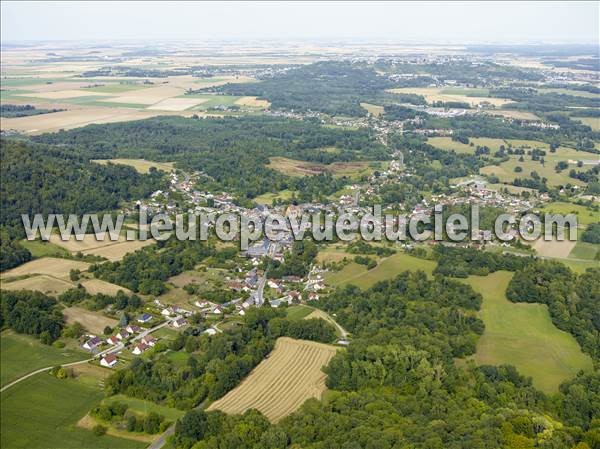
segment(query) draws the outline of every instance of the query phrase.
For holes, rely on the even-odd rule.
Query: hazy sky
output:
[[[351,38],[414,42],[483,42],[512,43],[516,42],[593,43],[599,41],[600,2],[419,2],[271,2],[127,2],[15,2],[3,0],[1,4],[2,41],[24,40],[185,39],[195,40],[218,39],[316,39]]]

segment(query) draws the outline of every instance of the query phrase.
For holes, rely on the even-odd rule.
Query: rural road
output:
[[[58,365],[53,365],[53,366],[42,368],[27,374],[8,384],[0,388],[0,392],[4,392],[5,390],[22,381],[30,377],[43,372],[47,371]],[[89,362],[95,359],[92,358],[88,359],[69,363],[60,365],[63,367],[67,367],[76,365]]]
[[[159,449],[166,444],[166,439],[170,436],[174,434],[175,430],[175,425],[171,425],[159,438],[154,441],[149,445],[147,449]]]
[[[121,343],[118,344],[96,354],[92,358],[60,365],[63,367],[68,367],[89,362],[104,355],[121,351],[125,346]],[[53,365],[48,367],[38,369],[23,376],[15,380],[0,388],[0,393],[20,382],[32,376],[49,370],[58,365]],[[164,322],[139,334],[130,340],[132,342],[139,340],[150,333],[165,326],[176,319],[180,318],[180,315],[173,318],[169,318]]]

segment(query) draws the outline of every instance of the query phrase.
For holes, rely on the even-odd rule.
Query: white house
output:
[[[213,328],[209,328],[202,332],[210,336],[212,336],[216,334],[218,332]]]
[[[142,343],[152,347],[156,344],[156,340],[157,341],[155,337],[149,334],[148,334],[141,339]]]
[[[141,329],[139,326],[135,325],[129,325],[126,327],[126,331],[132,334],[137,333],[138,333],[142,330]]]
[[[123,340],[129,337],[130,334],[125,330],[123,328],[117,335],[116,333],[116,338],[119,340]]]
[[[88,350],[93,350],[102,343],[102,341],[99,337],[95,336],[86,341],[83,345],[83,349],[84,348]]]
[[[173,322],[173,327],[179,328],[184,326],[188,324],[186,320],[182,318],[180,318],[174,321]]]
[[[137,318],[137,321],[141,323],[146,323],[152,320],[152,315],[148,314],[149,313],[144,313]]]
[[[138,343],[134,348],[132,352],[133,354],[138,355],[142,354],[145,351],[149,348],[149,346],[142,342],[143,343]]]
[[[100,364],[103,366],[110,368],[114,367],[117,363],[118,361],[116,356],[112,354],[108,354],[101,359]]]

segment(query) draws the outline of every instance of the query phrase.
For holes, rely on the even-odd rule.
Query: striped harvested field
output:
[[[240,414],[249,409],[256,409],[263,413],[270,421],[276,422],[295,411],[309,398],[319,398],[326,389],[325,383],[326,375],[320,370],[323,366],[327,365],[336,352],[337,348],[330,345],[314,342],[281,337],[277,341],[274,349],[267,358],[260,363],[241,384],[220,399],[211,404],[208,410],[219,410],[231,414]]]

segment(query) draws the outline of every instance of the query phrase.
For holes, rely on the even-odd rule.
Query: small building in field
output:
[[[117,364],[118,360],[116,356],[112,354],[108,354],[103,357],[100,362],[101,365],[110,368],[112,368]]]
[[[218,332],[213,328],[209,328],[205,330],[202,332],[208,335],[211,336],[212,336],[216,334]]]

